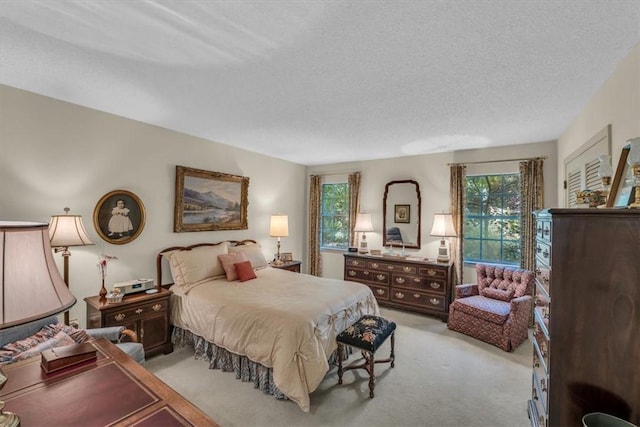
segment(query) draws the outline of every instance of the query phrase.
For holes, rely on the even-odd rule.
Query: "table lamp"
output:
[[[457,235],[453,225],[452,217],[450,213],[436,213],[434,216],[434,223],[430,234],[433,236],[441,237],[440,246],[438,250],[437,262],[448,263],[450,260],[448,242],[444,241],[446,237],[456,237]]]
[[[0,293],[2,300],[0,307],[0,329],[4,329],[38,320],[65,311],[75,304],[76,299],[70,292],[59,272],[52,255],[48,230],[46,223],[0,221]],[[19,417],[15,414],[3,411],[4,402],[0,402],[0,426],[18,426],[20,422]],[[7,379],[0,369],[0,390],[4,385]]]
[[[276,258],[274,261],[274,265],[282,265],[283,263],[280,259],[280,247],[281,243],[280,241],[281,237],[285,237],[288,236],[288,215],[280,214],[272,214],[270,224],[270,230],[269,235],[272,237],[277,237],[277,253]]]
[[[606,154],[599,156],[599,162],[598,175],[600,178],[604,188],[606,192],[606,197],[607,199],[610,191],[611,183],[611,179],[613,175],[613,170],[611,162],[611,156]]]
[[[362,236],[360,240],[359,249],[359,254],[368,254],[368,249],[366,239],[366,232],[370,232],[374,231],[372,224],[371,214],[365,213],[358,213],[356,217],[356,222],[354,228],[354,232],[362,232]]]
[[[64,263],[64,282],[69,288],[69,260],[70,254],[69,247],[76,246],[92,245],[94,244],[89,238],[83,225],[81,215],[69,215],[70,208],[64,207],[65,215],[53,215],[50,220],[49,227],[49,234],[51,247],[55,248],[55,252],[62,252]],[[69,325],[69,312],[64,312],[64,324]]]

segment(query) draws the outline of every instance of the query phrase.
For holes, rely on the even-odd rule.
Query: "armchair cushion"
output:
[[[510,311],[510,304],[511,303],[481,296],[473,296],[459,300],[456,309],[473,316],[488,321],[497,325],[503,325],[508,318]]]
[[[515,292],[514,288],[507,290],[489,287],[482,288],[481,295],[488,298],[509,302],[514,296]]]

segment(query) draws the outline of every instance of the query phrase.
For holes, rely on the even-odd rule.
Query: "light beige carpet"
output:
[[[507,353],[495,347],[447,329],[446,324],[435,318],[382,308],[382,316],[397,323],[395,368],[391,369],[389,364],[376,364],[377,379],[374,399],[368,398],[368,378],[365,370],[345,371],[343,385],[337,386],[337,369],[332,368],[317,390],[311,394],[311,411],[305,414],[291,401],[280,401],[253,388],[251,384],[236,380],[234,374],[209,369],[205,360],[195,360],[191,349],[176,349],[172,354],[158,356],[148,360],[145,367],[201,409],[222,426],[397,426],[426,426],[525,427],[530,425],[526,412],[527,402],[531,395],[531,344],[527,341],[512,353]],[[389,352],[389,339],[377,352],[385,358]],[[357,360],[354,353],[348,362]]]

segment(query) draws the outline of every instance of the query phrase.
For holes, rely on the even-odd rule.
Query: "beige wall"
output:
[[[564,206],[564,196],[565,192],[563,188],[564,172],[564,159],[607,125],[611,123],[612,137],[612,163],[615,170],[623,147],[628,139],[640,136],[640,42],[632,50],[629,54],[621,63],[617,65],[613,73],[591,99],[560,137],[558,141],[558,173],[559,179],[557,185],[560,206]]]
[[[441,211],[449,212],[449,163],[498,160],[547,156],[544,167],[545,179],[545,204],[552,205],[556,199],[556,141],[539,143],[521,144],[489,149],[469,150],[389,159],[318,166],[308,168],[309,174],[330,174],[329,179],[340,177],[335,173],[361,171],[361,192],[360,199],[361,211],[371,213],[375,231],[367,234],[368,248],[382,249],[383,196],[386,183],[395,180],[411,179],[419,182],[422,202],[421,215],[421,250],[405,249],[409,254],[435,259],[440,238],[430,236],[434,214]],[[323,277],[343,278],[343,253],[335,251],[323,251],[322,258]],[[519,172],[519,161],[509,162],[489,163],[468,166],[468,174]],[[474,272],[465,272],[465,277],[475,277]]]
[[[265,256],[270,257],[275,251],[276,241],[268,236],[270,213],[280,212],[289,214],[290,236],[282,239],[282,250],[299,255],[303,252],[304,221],[305,167],[299,165],[78,106],[5,86],[0,86],[0,219],[48,222],[51,214],[63,214],[63,207],[68,206],[73,214],[80,214],[90,236],[96,245],[71,249],[70,268],[71,291],[79,301],[71,310],[71,318],[78,318],[84,326],[85,312],[84,297],[97,294],[101,286],[96,266],[99,250],[118,257],[109,267],[106,284],[143,277],[155,277],[155,256],[158,251],[169,246],[230,239],[254,238],[262,245]],[[175,165],[184,166],[249,177],[248,230],[173,233]],[[124,189],[135,193],[144,203],[147,215],[144,230],[137,239],[127,245],[112,245],[100,239],[93,226],[92,216],[95,205],[104,194],[117,189]],[[61,255],[56,255],[56,259],[62,272]]]

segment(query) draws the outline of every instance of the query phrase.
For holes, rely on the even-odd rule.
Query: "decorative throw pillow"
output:
[[[514,294],[514,289],[506,290],[499,289],[488,287],[486,287],[481,290],[481,295],[488,298],[495,299],[503,301],[509,301],[513,298]]]
[[[249,244],[247,245],[243,245],[231,247],[229,249],[229,253],[244,252],[247,258],[251,263],[252,267],[257,270],[268,266],[268,262],[265,258],[260,245],[258,244]]]
[[[253,279],[257,277],[251,265],[250,261],[245,261],[238,263],[234,264],[237,274],[241,282],[247,281]]]
[[[218,255],[218,258],[222,264],[223,267],[226,274],[227,281],[233,281],[238,280],[238,277],[235,266],[234,264],[239,263],[245,261],[249,261],[245,254],[242,250],[241,252],[225,254]]]
[[[32,357],[49,348],[58,347],[74,344],[76,343],[73,339],[56,325],[52,325],[44,328],[36,334],[19,341],[8,344],[0,350],[0,365],[9,364]]]
[[[190,288],[199,282],[211,278],[225,274],[224,269],[217,255],[228,253],[227,241],[222,243],[214,246],[202,246],[190,250],[174,251],[169,255],[169,260],[172,276],[176,285]]]

